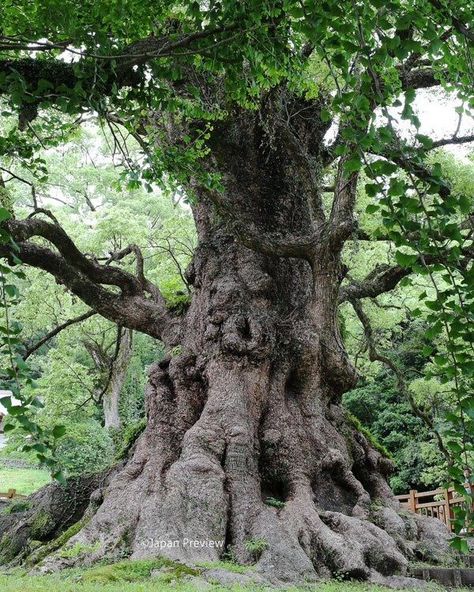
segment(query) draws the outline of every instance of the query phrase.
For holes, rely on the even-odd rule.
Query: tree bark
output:
[[[341,405],[342,394],[355,385],[357,377],[345,351],[337,325],[337,309],[341,284],[345,271],[340,258],[341,249],[353,226],[351,218],[356,179],[338,180],[339,192],[331,213],[323,212],[319,171],[326,125],[318,124],[318,106],[289,102],[278,92],[257,112],[238,113],[215,127],[211,141],[213,156],[207,166],[222,173],[226,195],[217,196],[195,184],[199,199],[194,211],[199,243],[187,276],[194,295],[180,327],[181,347],[151,369],[146,395],[147,425],[125,467],[110,481],[98,510],[85,527],[66,544],[83,544],[89,561],[126,555],[136,559],[162,555],[185,562],[215,561],[227,553],[242,564],[256,563],[259,570],[274,580],[292,582],[332,575],[379,581],[383,576],[406,571],[407,558],[416,554],[421,536],[425,544],[441,524],[428,528],[417,519],[402,517],[385,478],[393,467],[348,420]],[[44,569],[53,568],[58,559],[53,556],[45,561]],[[445,542],[435,541],[445,551]]]
[[[125,381],[126,375],[132,354],[132,332],[126,329],[121,332],[117,348],[117,354],[114,360],[111,361],[111,367],[108,382],[103,397],[104,424],[107,429],[113,429],[117,430],[121,428],[120,407],[120,397]]]
[[[92,342],[85,342],[85,347],[89,352],[95,364],[97,369],[101,374],[101,385],[97,395],[97,399],[102,402],[102,406],[104,415],[104,426],[108,429],[113,429],[117,430],[121,428],[122,424],[120,416],[120,398],[122,389],[124,385],[128,368],[131,358],[133,352],[132,347],[132,330],[119,327],[114,351],[113,355],[108,355],[99,344]]]

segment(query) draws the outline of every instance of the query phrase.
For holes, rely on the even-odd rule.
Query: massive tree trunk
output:
[[[336,197],[330,214],[323,211],[319,173],[324,156],[323,135],[327,129],[320,122],[317,104],[288,103],[284,94],[275,93],[259,112],[241,112],[215,127],[211,141],[214,155],[208,166],[223,173],[224,195],[214,194],[195,184],[200,199],[193,210],[200,242],[186,277],[193,287],[193,298],[180,327],[180,348],[152,368],[146,395],[148,423],[125,467],[111,481],[93,518],[67,545],[84,544],[88,561],[108,557],[146,558],[161,555],[188,562],[213,561],[228,553],[241,563],[257,563],[259,569],[277,580],[295,581],[333,574],[366,579],[404,571],[409,557],[424,529],[420,522],[397,515],[398,505],[385,481],[392,463],[377,452],[346,418],[340,396],[356,384],[356,374],[344,350],[337,325],[337,309],[344,272],[340,251],[351,230],[356,178],[338,176]]]
[[[361,578],[402,571],[407,563],[398,544],[387,532],[370,521],[373,504],[381,502],[400,534],[404,527],[394,510],[397,506],[385,478],[392,464],[377,452],[348,421],[341,406],[341,395],[355,384],[356,376],[344,349],[337,326],[337,303],[344,272],[340,259],[342,244],[337,219],[328,233],[323,211],[317,173],[322,155],[325,126],[314,127],[315,113],[306,113],[313,123],[296,114],[291,134],[281,120],[284,96],[276,95],[268,112],[242,113],[216,127],[212,138],[214,161],[208,165],[222,172],[227,194],[217,198],[195,184],[200,198],[194,214],[200,242],[187,276],[195,291],[181,328],[181,351],[154,366],[146,395],[148,424],[129,463],[107,490],[102,507],[76,540],[92,545],[101,542],[96,557],[125,551],[137,559],[162,554],[185,561],[216,560],[226,552],[242,563],[257,562],[261,569],[285,581],[335,573]],[[216,199],[221,212],[238,212],[233,224],[215,210]],[[306,105],[291,105],[294,114]],[[190,546],[190,541],[202,541],[203,546]]]

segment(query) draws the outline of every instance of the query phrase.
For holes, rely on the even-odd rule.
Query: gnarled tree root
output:
[[[1,550],[3,562],[28,558],[29,565],[36,563],[43,572],[76,565],[89,565],[99,560],[142,559],[162,556],[188,564],[217,561],[226,556],[242,564],[252,564],[269,582],[302,582],[333,576],[381,582],[393,575],[404,579],[409,559],[443,560],[448,551],[448,530],[438,521],[401,512],[384,478],[390,465],[346,419],[340,406],[333,404],[322,414],[317,398],[297,401],[286,398],[279,378],[273,375],[271,385],[266,365],[237,365],[232,361],[208,363],[206,373],[212,380],[197,379],[196,359],[183,356],[157,365],[152,371],[147,399],[149,420],[128,461],[106,476],[70,481],[66,487],[52,484],[30,498],[30,508],[19,514],[11,514],[0,519]],[[200,399],[200,387],[206,382],[206,400]],[[263,395],[272,391],[271,407]]]
[[[68,479],[65,485],[55,482],[48,484],[24,500],[12,502],[0,512],[0,565],[13,565],[28,561],[32,563],[38,562],[38,557],[46,555],[43,549],[54,550],[67,542],[68,538],[72,537],[86,521],[86,512],[91,516],[100,503],[101,491],[107,485],[114,469],[103,473],[72,478]],[[41,547],[43,552],[34,556]],[[63,535],[69,530],[69,537]]]

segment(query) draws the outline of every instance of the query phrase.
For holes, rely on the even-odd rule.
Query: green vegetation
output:
[[[161,559],[134,561],[124,561],[117,563],[94,568],[84,574],[83,579],[86,582],[92,582],[106,584],[112,582],[135,582],[148,579],[153,574],[160,583],[170,583],[188,576],[194,576],[199,574],[198,570],[189,567],[180,563],[174,562],[165,558],[159,558]],[[156,574],[152,572],[160,572]]]
[[[255,568],[251,565],[242,565],[237,563],[230,560],[223,561],[209,562],[203,562],[198,564],[198,568],[209,569],[221,569],[225,570],[229,572],[241,574],[251,573]]]
[[[57,554],[60,558],[76,558],[82,556],[88,555],[97,551],[100,547],[100,542],[93,545],[86,545],[81,543],[77,543],[72,546],[62,549],[61,548]]]
[[[49,473],[44,470],[29,468],[4,468],[0,467],[0,491],[5,492],[11,489],[16,489],[17,493],[21,495],[29,495],[50,481],[51,477]]]
[[[144,418],[127,426],[120,435],[121,437],[121,442],[116,455],[117,460],[125,458],[129,450],[133,445],[145,428],[146,426],[146,419]]]
[[[187,581],[186,575],[192,576],[194,574],[179,574],[177,578],[163,579],[162,574],[157,577],[150,577],[152,570],[162,568],[155,566],[156,562],[150,561],[143,561],[134,566],[122,564],[116,564],[122,566],[119,570],[109,569],[115,566],[106,566],[82,573],[75,570],[58,575],[38,576],[27,576],[19,572],[7,575],[0,575],[0,589],[4,592],[198,592],[202,589],[191,581]],[[313,589],[319,592],[390,592],[389,588],[362,583],[342,582],[332,581],[304,588],[290,587],[291,592],[307,592]],[[214,592],[239,592],[259,590],[258,586],[246,587],[239,585],[224,587],[209,583],[209,591]],[[442,591],[437,586],[431,585],[428,589],[432,592]]]
[[[59,442],[57,450],[57,454],[61,461],[63,467],[69,475],[76,475],[88,473],[97,472],[105,468],[111,463],[113,456],[113,443],[111,435],[104,430],[98,421],[91,419],[77,424],[69,425],[65,435]]]
[[[98,316],[71,325],[33,352],[29,361],[37,383],[25,385],[25,395],[40,394],[43,407],[36,408],[37,420],[42,429],[52,430],[55,425],[65,426],[65,435],[58,439],[55,455],[65,476],[99,471],[118,458],[123,458],[144,427],[144,394],[148,366],[162,357],[162,345],[149,337],[138,333],[133,335],[131,357],[126,361],[119,397],[120,430],[108,430],[104,428],[103,392],[111,380],[111,367],[116,357],[117,331],[114,324]],[[62,187],[69,206],[65,208],[53,203],[48,205],[54,216],[63,223],[78,245],[99,257],[105,247],[108,252],[116,251],[117,244],[144,244],[145,271],[154,281],[158,278],[169,307],[179,306],[190,296],[182,274],[191,257],[195,242],[195,233],[190,212],[174,206],[168,195],[151,194],[141,186],[130,190],[120,184],[120,178],[109,158],[99,167],[85,155],[106,153],[110,137],[95,126],[77,131],[71,149],[58,160],[58,155],[45,150],[42,154],[49,170],[50,183]],[[80,317],[88,309],[44,274],[33,269],[27,269],[20,283],[24,298],[14,304],[15,320],[23,326],[23,343],[36,344],[52,329],[69,319]],[[25,448],[25,436],[20,430],[8,433],[7,448],[1,451],[2,456],[37,462],[38,450]],[[13,191],[18,212],[26,213],[30,196],[21,182]],[[77,225],[76,219],[83,216],[85,195],[79,191],[80,186],[88,188],[87,199],[96,205],[87,214],[92,227]],[[138,146],[130,145],[131,154],[138,156]],[[20,166],[22,175],[29,176],[32,172]],[[150,226],[150,216],[156,222]]]
[[[88,522],[88,518],[85,517],[80,520],[71,526],[55,539],[45,544],[40,544],[39,548],[32,550],[32,554],[28,557],[27,562],[28,565],[36,565],[48,555],[64,546],[70,538],[77,534],[82,527]]]
[[[245,547],[248,552],[251,553],[255,560],[257,560],[265,549],[268,548],[268,542],[263,538],[255,538],[249,539],[245,542]]]
[[[281,509],[285,507],[285,502],[273,497],[267,497],[265,500],[265,504],[278,509]]]
[[[355,429],[362,433],[370,444],[385,457],[391,458],[391,454],[377,439],[368,428],[365,427],[358,418],[350,413],[346,414],[347,419],[351,422]]]
[[[386,368],[378,366],[373,373],[369,372],[357,388],[344,395],[344,403],[356,428],[363,433],[372,445],[395,462],[396,471],[389,482],[396,493],[403,493],[413,488],[420,490],[439,487],[447,477],[445,463],[430,432],[419,417],[415,416],[406,395],[398,389],[392,372]],[[403,373],[409,390],[413,395],[420,409],[440,425],[443,414],[447,412],[451,400],[443,394],[442,385],[437,381],[433,380],[428,383],[420,379],[420,375],[427,370],[429,363],[422,351],[429,345],[425,336],[426,325],[413,321],[404,323],[403,331],[390,323],[386,331],[391,334],[389,348],[387,353],[397,364]]]

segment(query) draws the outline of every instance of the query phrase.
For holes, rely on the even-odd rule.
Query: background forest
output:
[[[67,476],[100,470],[121,456],[145,426],[144,391],[149,365],[164,355],[156,339],[121,328],[99,316],[87,313],[87,307],[42,271],[26,268],[19,286],[22,296],[10,311],[33,372],[35,392],[43,404],[35,419],[46,429],[64,425],[64,434],[59,440],[57,456]],[[129,162],[139,160],[138,147],[131,136],[118,143],[113,130],[101,128],[92,119],[87,125],[77,129],[61,147],[46,148],[38,153],[37,167],[48,169],[48,176],[38,184],[38,171],[32,171],[15,158],[5,164],[9,172],[3,174],[3,199],[14,200],[15,210],[22,219],[31,210],[32,188],[37,206],[49,210],[82,250],[103,262],[128,245],[138,245],[143,253],[146,276],[159,284],[170,307],[187,307],[190,293],[185,272],[196,242],[189,204],[175,192],[167,192],[141,182],[127,171]],[[426,417],[442,432],[443,418],[450,409],[450,385],[434,376],[436,353],[445,346],[442,335],[431,336],[425,309],[417,304],[432,284],[421,275],[402,281],[396,290],[366,302],[365,311],[369,318],[377,348],[389,362],[372,361],[363,328],[351,305],[343,305],[340,314],[341,333],[360,374],[359,385],[343,397],[346,410],[378,447],[394,460],[397,468],[390,482],[395,492],[438,487],[446,477],[444,461],[431,430],[426,426]],[[388,262],[393,255],[386,241],[371,243],[350,242],[344,254],[355,280],[362,279],[377,262]],[[431,154],[432,162],[441,162],[454,188],[471,195],[474,187],[474,153],[458,153],[439,150]],[[29,450],[27,435],[12,432],[1,452],[0,466],[15,458],[37,464],[36,450]],[[374,234],[382,223],[380,215],[367,206],[371,202],[360,183],[358,207],[359,228]],[[118,262],[126,267],[134,267],[133,256]],[[1,367],[9,366],[4,354]]]

